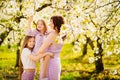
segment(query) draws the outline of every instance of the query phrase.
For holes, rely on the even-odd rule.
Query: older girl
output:
[[[21,59],[23,66],[23,70],[24,68],[22,75],[22,80],[34,80],[35,70],[36,66],[36,62],[35,64],[34,59],[30,58],[29,57],[30,54],[32,54],[32,50],[33,50],[35,44],[35,40],[34,36],[26,36],[23,42],[22,47],[22,48],[21,52],[22,50],[21,55]],[[41,58],[47,55],[50,55],[52,53],[47,54],[49,53],[46,53],[42,55]]]

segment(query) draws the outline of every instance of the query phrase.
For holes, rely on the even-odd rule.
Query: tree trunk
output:
[[[95,65],[97,73],[99,73],[103,71],[104,69],[103,63],[102,60],[102,53],[103,51],[101,43],[99,43],[99,39],[98,37],[97,42],[98,52],[96,53],[95,51],[94,56],[98,59],[96,60],[95,61]]]
[[[9,30],[9,32],[6,31],[0,34],[0,40],[1,38],[0,43],[0,47],[1,45],[4,41],[11,31],[13,29],[8,28]]]
[[[86,43],[84,44],[83,45],[83,51],[82,54],[83,52],[82,56],[85,56],[87,53],[87,43]]]
[[[83,52],[82,56],[85,56],[87,53],[87,47],[89,39],[86,35],[85,38],[86,36],[86,42],[87,43],[83,44],[83,51],[82,54]]]
[[[21,59],[19,57],[19,72],[20,80],[21,80],[21,78],[23,71],[23,65]]]
[[[22,40],[20,40],[17,45],[16,58],[16,63],[15,67],[19,67],[19,63],[20,55],[20,47],[19,49],[21,41]]]
[[[92,50],[94,50],[94,46],[93,41],[89,38],[88,42]]]
[[[87,45],[89,44],[92,50],[94,49],[93,41],[89,38],[90,37],[85,36],[86,38],[86,42],[83,46],[83,56],[87,54]]]

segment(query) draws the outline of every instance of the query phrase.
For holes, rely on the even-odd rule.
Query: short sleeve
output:
[[[39,32],[37,29],[36,29],[34,30],[33,31],[34,36],[35,36],[40,33]]]
[[[30,29],[26,31],[26,35],[32,36],[36,36],[39,32],[35,29],[35,30]]]
[[[31,52],[28,48],[24,48],[22,51],[22,56],[29,56],[27,55],[31,54]]]

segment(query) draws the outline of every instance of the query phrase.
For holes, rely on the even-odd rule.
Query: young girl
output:
[[[32,50],[33,50],[35,44],[35,40],[34,36],[26,36],[23,42],[22,46],[21,59],[23,65],[23,69],[24,69],[22,74],[22,78],[20,79],[25,80],[34,80],[35,71],[36,65],[36,63],[33,58],[30,58],[29,55],[32,54]],[[42,58],[47,55],[51,55],[53,53],[46,53],[42,55],[41,54],[41,58]]]

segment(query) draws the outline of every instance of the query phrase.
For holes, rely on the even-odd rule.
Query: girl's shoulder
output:
[[[23,50],[30,50],[27,48],[23,48]]]
[[[31,52],[28,48],[23,48],[21,56],[22,58],[27,56],[32,53]]]
[[[40,32],[36,29],[34,29],[33,32],[38,33]]]
[[[23,56],[27,56],[27,55],[31,54],[31,50],[30,50],[27,48],[23,48],[21,56],[22,55]]]
[[[35,35],[39,34],[39,31],[36,29],[30,29],[26,31],[26,35],[33,36],[37,36]]]
[[[23,48],[22,53],[28,53],[32,51],[27,48]]]
[[[36,29],[35,28],[32,32],[35,37],[37,34],[39,34],[39,31]]]

